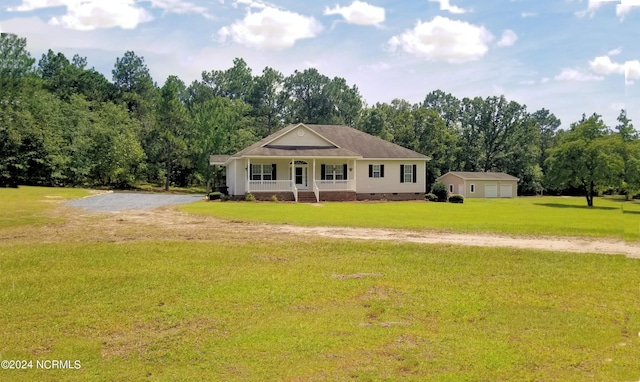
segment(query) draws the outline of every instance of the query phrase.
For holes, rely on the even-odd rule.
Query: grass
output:
[[[422,380],[443,381],[488,380],[637,380],[640,376],[640,296],[640,262],[618,256],[582,255],[506,249],[321,240],[301,241],[291,239],[277,245],[270,242],[166,242],[0,245],[0,307],[0,326],[3,330],[0,352],[1,359],[80,359],[81,370],[0,370],[0,379],[15,380],[210,380]]]
[[[137,184],[133,190],[126,190],[129,191],[140,191],[158,193],[168,193],[191,194],[206,194],[206,187],[179,187],[171,186],[168,192],[164,190],[164,185],[157,185],[146,183]]]
[[[345,380],[486,381],[507,380],[581,381],[586,380],[637,381],[640,377],[640,261],[619,256],[565,253],[497,248],[485,248],[285,237],[273,239],[267,230],[243,240],[210,226],[212,240],[145,240],[133,237],[140,227],[124,218],[102,239],[82,236],[82,220],[63,226],[75,243],[48,243],[37,236],[32,244],[24,244],[25,238],[51,231],[31,227],[56,221],[56,204],[45,201],[85,195],[86,191],[24,187],[17,190],[0,190],[0,198],[11,207],[0,224],[0,233],[12,232],[0,244],[0,360],[33,360],[33,370],[0,370],[0,380],[22,381],[45,380],[73,381],[178,380],[270,381]],[[403,220],[393,212],[406,214],[411,225],[419,222],[415,215],[460,217],[465,208],[501,216],[522,216],[520,209],[562,220],[562,213],[577,220],[598,217],[600,226],[612,225],[613,213],[624,217],[618,227],[637,225],[638,204],[598,200],[599,209],[586,210],[570,199],[544,198],[500,201],[492,205],[467,201],[464,205],[428,203],[331,203],[318,207],[285,203],[199,203],[189,206],[202,213],[238,212],[272,218],[277,215],[273,207],[283,208],[287,222],[300,211],[306,216],[317,212],[321,222],[333,210],[342,221],[365,222],[363,217],[349,217],[353,212],[368,213],[397,226]],[[36,360],[80,360],[80,370],[36,370]],[[188,231],[203,227],[187,226]]]
[[[429,229],[462,232],[486,232],[519,235],[547,235],[609,237],[640,241],[640,203],[598,198],[594,208],[586,208],[584,198],[550,197],[532,197],[511,199],[467,199],[464,204],[418,202],[374,203],[324,203],[320,205],[287,203],[248,203],[242,202],[212,203],[202,202],[181,206],[180,211],[215,216],[223,219],[314,226],[330,226],[391,228],[420,230]]]
[[[0,200],[2,204],[2,214],[0,214],[0,228],[28,226],[40,226],[58,221],[56,217],[48,214],[58,201],[89,196],[88,190],[69,188],[29,187],[21,187],[19,188],[0,188]]]

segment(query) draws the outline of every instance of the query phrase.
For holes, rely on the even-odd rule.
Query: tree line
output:
[[[61,53],[50,50],[37,61],[28,54],[26,39],[2,32],[0,40],[0,185],[32,184],[66,186],[103,186],[126,188],[142,183],[161,184],[165,187],[208,184],[214,175],[208,163],[209,154],[232,154],[291,123],[344,124],[432,157],[428,167],[429,184],[448,171],[502,171],[518,177],[520,194],[582,189],[584,193],[612,190],[631,194],[640,191],[638,169],[640,158],[638,134],[622,109],[615,128],[606,127],[597,114],[572,124],[568,130],[559,130],[561,122],[547,108],[530,113],[525,106],[501,97],[458,98],[439,90],[428,93],[422,103],[413,104],[401,99],[368,106],[356,87],[339,77],[329,78],[312,67],[286,76],[269,66],[256,75],[242,58],[237,58],[227,70],[202,71],[201,79],[187,85],[177,76],[169,76],[160,87],[152,78],[143,58],[130,51],[115,60],[111,80],[87,65],[87,59],[76,55],[70,59]],[[584,161],[584,168],[575,167]]]

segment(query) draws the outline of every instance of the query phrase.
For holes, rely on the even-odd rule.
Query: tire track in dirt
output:
[[[446,244],[466,246],[499,247],[543,250],[561,252],[610,254],[640,259],[640,243],[631,243],[613,239],[600,238],[512,236],[491,234],[467,234],[436,231],[420,231],[388,229],[339,227],[313,227],[232,221],[223,220],[215,217],[196,215],[180,212],[173,207],[162,207],[150,210],[128,210],[116,212],[88,212],[62,204],[49,213],[54,217],[63,219],[63,223],[47,225],[43,227],[24,227],[0,231],[0,241],[7,243],[95,242],[120,242],[153,240],[232,241],[263,240],[277,242],[281,241],[281,235],[300,238],[306,237],[356,240],[385,241],[432,244]]]

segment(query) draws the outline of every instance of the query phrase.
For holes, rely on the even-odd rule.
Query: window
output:
[[[321,172],[322,172],[321,177],[324,180],[343,180],[346,178],[345,173],[346,168],[346,164],[341,165],[322,165]]]
[[[275,171],[276,167],[275,164],[251,164],[251,180],[275,180]]]
[[[471,193],[475,193],[475,184],[471,184],[470,187],[470,191]]]
[[[383,178],[384,176],[384,165],[382,164],[370,164],[369,167],[369,177],[372,178]]]
[[[449,184],[449,193],[454,193],[454,186],[453,184]]]
[[[400,165],[400,183],[416,183],[417,181],[417,165],[413,164],[402,164],[404,165]]]

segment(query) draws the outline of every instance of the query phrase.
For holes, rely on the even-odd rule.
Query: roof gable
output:
[[[278,147],[282,146],[291,147],[325,147],[338,148],[338,146],[316,132],[310,129],[306,125],[300,124],[276,137],[272,140],[265,143],[262,147]]]

